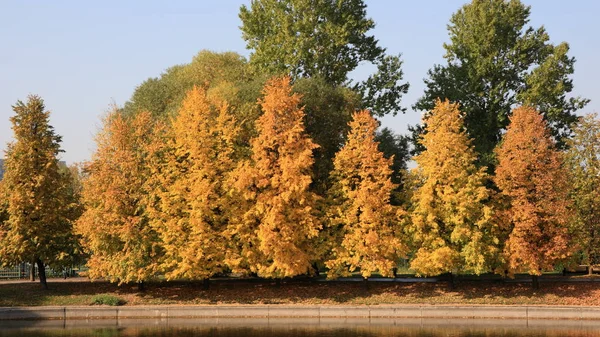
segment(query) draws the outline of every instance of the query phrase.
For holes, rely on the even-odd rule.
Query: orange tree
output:
[[[314,242],[322,225],[314,215],[315,195],[309,191],[313,161],[313,150],[317,147],[306,134],[303,125],[304,111],[299,107],[300,97],[297,93],[293,95],[289,77],[271,79],[264,87],[264,97],[260,102],[263,113],[256,123],[257,137],[251,141],[252,157],[238,166],[231,177],[234,193],[238,199],[238,215],[231,221],[228,231],[233,246],[227,260],[233,270],[248,270],[263,277],[278,278],[289,277],[309,272],[316,253]]]
[[[507,234],[504,252],[508,273],[526,272],[534,276],[534,287],[537,287],[537,277],[544,270],[552,270],[556,263],[568,257],[571,251],[569,245],[568,227],[570,214],[569,183],[568,174],[563,165],[563,156],[557,149],[541,113],[530,107],[519,107],[513,111],[507,131],[500,146],[497,148],[498,164],[496,171],[495,182],[500,190],[504,206],[502,211],[503,231]]]

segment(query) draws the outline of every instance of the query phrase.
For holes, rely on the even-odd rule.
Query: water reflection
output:
[[[56,321],[0,322],[0,337],[26,337],[39,336],[46,337],[176,337],[198,336],[225,337],[385,337],[536,337],[593,337],[600,336],[600,322],[590,321],[555,321],[497,320],[481,320],[467,319],[463,320],[423,319],[384,320],[376,321],[349,319],[308,319],[162,319],[156,320],[121,320],[113,322],[104,320]]]

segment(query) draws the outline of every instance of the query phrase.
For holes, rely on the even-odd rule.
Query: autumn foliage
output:
[[[563,165],[563,156],[556,148],[541,114],[531,107],[521,107],[514,110],[506,133],[501,144],[497,149],[498,163],[495,180],[503,198],[501,223],[502,229],[506,234],[504,255],[509,273],[526,272],[532,275],[541,275],[542,271],[552,270],[556,263],[568,257],[571,251],[569,244],[568,228],[571,204],[569,198],[568,173]]]
[[[375,140],[375,134],[378,124],[369,111],[363,110],[354,114],[350,126],[350,131],[345,146],[335,155],[333,176],[335,181],[332,193],[334,198],[331,222],[337,233],[333,236],[338,238],[333,248],[332,257],[326,264],[329,269],[328,277],[346,276],[358,270],[365,279],[375,273],[386,276],[391,276],[399,258],[406,254],[406,246],[402,239],[402,221],[406,214],[403,210],[390,204],[390,196],[395,187],[391,180],[392,171],[391,167],[393,159],[386,159],[378,149],[378,144]]]
[[[83,183],[83,202],[86,210],[77,223],[77,230],[83,237],[83,244],[92,256],[88,259],[89,276],[93,278],[106,278],[114,282],[142,282],[156,276],[159,271],[159,261],[163,249],[158,240],[158,234],[149,224],[150,219],[147,211],[148,201],[147,182],[151,174],[149,164],[155,137],[155,123],[149,113],[141,113],[129,118],[115,111],[105,116],[103,128],[97,136],[97,151],[85,169],[87,176]]]
[[[311,168],[313,164],[313,150],[317,147],[305,133],[303,121],[304,115],[303,109],[299,105],[301,96],[292,93],[292,88],[289,77],[273,78],[264,87],[264,98],[259,102],[263,112],[262,116],[255,122],[258,136],[251,141],[251,157],[238,165],[231,179],[234,191],[239,201],[237,214],[229,224],[228,233],[234,245],[230,251],[228,262],[234,271],[248,270],[263,277],[280,278],[309,273],[315,254],[313,240],[319,232],[321,225],[314,213],[315,196],[309,189],[311,182]]]
[[[493,209],[490,205],[490,192],[485,185],[489,178],[484,169],[476,167],[477,154],[464,130],[463,117],[457,104],[438,101],[435,107],[424,121],[427,125],[426,132],[420,141],[426,150],[414,158],[418,165],[414,173],[418,182],[418,187],[411,198],[413,206],[410,230],[416,250],[415,256],[411,263],[411,268],[421,275],[435,275],[446,273],[465,272],[479,274],[490,271],[492,262],[497,251],[497,241],[492,220]]]

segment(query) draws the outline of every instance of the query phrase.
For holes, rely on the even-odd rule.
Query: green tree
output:
[[[354,89],[362,94],[364,107],[371,109],[379,116],[391,112],[405,111],[400,106],[401,95],[408,91],[408,83],[401,84],[402,76],[400,56],[385,56],[385,49],[379,46],[375,38],[367,34],[375,25],[373,21],[366,17],[366,6],[362,0],[337,1],[333,0],[253,0],[249,7],[243,5],[240,10],[242,36],[247,43],[247,48],[251,50],[250,62],[258,72],[273,75],[289,74],[293,79],[320,77],[333,86],[348,84],[348,74],[364,61],[377,65],[378,71],[363,82],[355,84]]]
[[[568,149],[566,153],[566,161],[571,172],[572,184],[572,189],[571,193],[577,215],[576,220],[575,233],[586,259],[590,265],[600,265],[600,121],[597,114],[589,114],[580,118],[573,130],[575,135],[567,141]]]
[[[444,44],[446,64],[436,65],[429,72],[424,96],[415,105],[416,109],[429,111],[434,107],[436,99],[447,99],[461,104],[461,109],[465,114],[465,125],[469,136],[474,139],[475,147],[482,157],[479,161],[486,166],[494,163],[493,150],[500,140],[502,131],[507,127],[512,108],[517,104],[530,105],[542,112],[549,125],[556,140],[569,134],[571,124],[576,121],[575,111],[582,108],[588,103],[587,99],[566,96],[573,91],[572,75],[575,59],[568,56],[569,47],[566,41],[555,46],[549,42],[549,36],[543,27],[536,29],[527,26],[530,14],[530,7],[523,4],[518,0],[474,0],[453,14],[448,27],[451,42]],[[423,130],[418,127],[412,130],[417,133]]]
[[[382,152],[385,158],[392,158],[392,166],[391,164],[392,173],[391,178],[396,187],[392,193],[391,202],[392,204],[397,206],[403,203],[404,195],[404,185],[407,174],[407,163],[410,158],[409,143],[409,137],[396,134],[390,129],[385,127],[376,132],[375,140],[378,144],[379,151]]]
[[[26,103],[19,101],[13,107],[15,114],[11,119],[15,141],[8,145],[3,184],[8,205],[7,211],[8,219],[0,225],[0,259],[4,265],[21,263],[25,261],[37,264],[41,285],[47,289],[45,265],[58,265],[71,257],[76,240],[73,234],[73,224],[78,215],[76,197],[69,189],[71,185],[67,174],[59,168],[58,156],[61,151],[60,147],[61,137],[55,133],[53,127],[49,125],[50,112],[46,111],[43,100],[37,96],[29,96]]]
[[[457,104],[452,104],[447,101],[439,101],[425,120],[427,131],[420,141],[426,150],[414,158],[418,165],[415,173],[419,182],[411,201],[412,205],[410,232],[417,250],[410,268],[422,275],[436,275],[447,273],[465,272],[479,274],[490,271],[498,251],[498,241],[492,220],[493,209],[490,205],[491,193],[485,185],[489,178],[484,168],[478,168],[475,163],[477,155],[470,140],[464,130],[463,120]]]

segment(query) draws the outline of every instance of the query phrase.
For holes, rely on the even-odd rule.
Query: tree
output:
[[[506,207],[503,212],[504,230],[507,234],[504,253],[509,273],[526,272],[534,276],[534,287],[537,287],[537,277],[544,270],[552,270],[555,263],[567,258],[571,252],[568,231],[571,204],[569,198],[568,173],[563,165],[563,156],[557,149],[542,115],[532,107],[521,107],[514,110],[506,133],[501,144],[497,149],[498,165],[496,171],[495,181],[505,202]]]
[[[572,198],[577,215],[575,228],[582,250],[590,265],[589,271],[592,272],[592,265],[600,265],[600,121],[597,114],[589,114],[580,118],[573,130],[574,134],[573,138],[567,140],[568,149],[566,153],[566,161],[572,177]]]
[[[332,174],[336,183],[332,192],[336,197],[334,204],[334,218],[332,224],[338,233],[339,240],[333,248],[332,257],[326,264],[329,269],[328,277],[346,276],[359,269],[362,275],[366,279],[376,272],[388,277],[392,275],[398,259],[406,253],[405,245],[401,239],[401,222],[406,212],[389,204],[391,193],[395,187],[391,180],[393,158],[386,159],[378,149],[378,145],[375,141],[375,133],[378,123],[367,109],[354,114],[350,126],[350,133],[344,147],[336,154],[334,162],[335,168]]]
[[[258,135],[251,143],[252,154],[251,159],[240,164],[232,176],[232,184],[239,199],[239,214],[231,222],[228,230],[231,240],[235,245],[230,252],[228,262],[233,270],[249,270],[263,277],[282,278],[308,273],[315,258],[315,249],[313,240],[317,235],[321,226],[314,214],[315,195],[309,191],[311,167],[313,163],[312,153],[316,146],[305,133],[303,124],[304,112],[299,106],[300,98],[298,94],[293,94],[289,77],[271,79],[266,85],[264,91],[264,98],[259,101],[264,114],[256,121]]]
[[[421,140],[421,144],[426,150],[414,158],[418,165],[415,174],[420,182],[411,199],[413,206],[409,231],[418,250],[409,266],[419,274],[428,276],[449,273],[465,272],[479,274],[487,272],[492,269],[494,260],[498,251],[498,240],[492,219],[493,209],[490,204],[491,194],[486,185],[489,178],[484,169],[476,166],[477,155],[464,129],[463,120],[458,104],[453,104],[447,101],[438,101],[435,107],[423,122],[427,129]]]
[[[87,176],[83,183],[82,199],[86,209],[77,223],[77,231],[83,236],[83,245],[91,255],[88,261],[90,278],[106,278],[112,282],[126,283],[135,281],[141,286],[143,282],[157,275],[162,254],[162,246],[157,233],[149,224],[148,203],[149,190],[147,185],[151,175],[149,163],[157,145],[157,140],[162,140],[160,124],[154,122],[150,113],[144,112],[128,117],[114,111],[105,117],[102,130],[96,136],[97,149],[92,158],[85,168]]]
[[[383,153],[384,157],[393,159],[391,167],[392,171],[391,182],[397,186],[392,193],[391,200],[392,205],[399,206],[405,202],[404,184],[407,177],[407,163],[410,158],[409,144],[409,137],[396,134],[390,129],[386,127],[376,132],[375,140],[378,144],[378,150]]]
[[[569,134],[571,124],[576,121],[575,111],[584,107],[589,100],[577,97],[566,98],[573,89],[572,76],[575,59],[567,55],[569,47],[566,42],[556,45],[549,43],[549,36],[543,27],[536,29],[527,26],[531,9],[517,0],[474,0],[454,13],[448,26],[450,43],[444,45],[447,64],[434,66],[429,72],[424,96],[415,105],[416,109],[430,111],[438,98],[460,103],[465,115],[465,124],[468,135],[474,139],[475,148],[481,156],[480,163],[491,166],[494,162],[494,149],[500,140],[502,132],[507,127],[512,108],[518,104],[530,105],[542,112],[549,125],[556,141]],[[418,126],[413,132],[419,132]]]
[[[7,209],[8,219],[0,225],[0,258],[4,265],[20,263],[26,261],[37,265],[41,284],[47,289],[45,265],[56,265],[71,257],[70,250],[75,241],[72,229],[73,223],[78,215],[73,209],[74,205],[69,192],[69,180],[61,171],[58,160],[61,138],[49,124],[50,111],[46,111],[43,100],[37,96],[29,96],[26,103],[19,101],[12,107],[16,115],[10,118],[15,141],[9,144],[6,155],[4,178],[2,182],[8,205]]]
[[[366,6],[362,0],[337,1],[331,0],[314,1],[310,0],[253,0],[249,7],[241,6],[239,15],[242,22],[241,30],[248,49],[252,50],[250,62],[258,72],[274,75],[288,74],[294,79],[320,77],[333,86],[348,84],[348,74],[362,62],[374,63],[379,70],[365,81],[354,86],[357,91],[362,94],[365,107],[372,109],[379,116],[390,112],[405,111],[400,106],[401,95],[408,91],[408,83],[400,84],[403,75],[401,69],[402,62],[399,56],[386,56],[384,48],[380,47],[374,37],[366,34],[375,26],[373,21],[366,17]]]
[[[230,113],[228,104],[217,97],[208,97],[204,90],[194,86],[183,101],[180,109],[172,124],[172,129],[163,150],[161,163],[155,168],[153,176],[158,178],[154,193],[157,197],[156,204],[151,207],[153,217],[152,224],[161,239],[164,250],[163,268],[167,279],[206,279],[224,270],[226,241],[222,234],[226,227],[229,214],[234,207],[227,195],[224,183],[227,175],[234,168],[234,145],[239,128]]]

